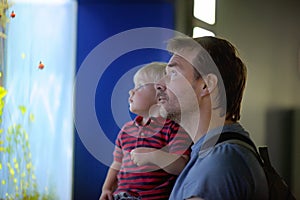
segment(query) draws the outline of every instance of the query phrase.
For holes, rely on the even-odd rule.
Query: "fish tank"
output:
[[[0,161],[0,200],[17,199],[45,199],[65,200],[72,199],[73,140],[74,134],[73,111],[73,91],[75,75],[76,47],[76,28],[77,2],[69,0],[28,0],[24,1],[18,0],[11,1],[4,0],[0,1],[0,19],[1,23],[0,40]]]

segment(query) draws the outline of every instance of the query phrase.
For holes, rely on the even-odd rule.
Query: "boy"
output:
[[[191,140],[179,125],[173,121],[159,116],[159,108],[157,105],[156,91],[154,85],[155,82],[161,79],[164,75],[166,63],[153,62],[144,66],[135,74],[134,79],[135,88],[129,91],[129,96],[130,111],[138,115],[133,121],[125,123],[116,140],[116,146],[114,152],[114,160],[109,170],[102,189],[100,200],[121,199],[129,199],[133,200],[138,199],[148,200],[159,199],[159,200],[168,199],[173,186],[178,175],[184,167],[189,158]]]

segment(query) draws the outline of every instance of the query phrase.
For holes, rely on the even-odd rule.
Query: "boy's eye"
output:
[[[145,86],[143,85],[138,85],[133,89],[136,91],[142,88],[143,87]]]
[[[137,91],[149,85],[152,85],[154,83],[148,83],[144,84],[140,84],[135,87],[134,90]]]

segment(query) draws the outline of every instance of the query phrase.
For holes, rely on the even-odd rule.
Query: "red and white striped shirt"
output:
[[[118,174],[118,187],[114,193],[127,192],[134,196],[139,196],[144,200],[149,200],[160,199],[158,200],[168,199],[177,176],[168,173],[161,169],[157,169],[155,165],[137,166],[130,158],[130,151],[138,147],[146,147],[159,149],[169,153],[183,155],[190,155],[190,147],[192,142],[188,134],[175,122],[171,120],[162,118],[150,118],[148,122],[143,126],[140,123],[143,118],[139,116],[132,121],[125,123],[116,140],[116,144],[114,152],[114,161],[121,163],[121,168]]]

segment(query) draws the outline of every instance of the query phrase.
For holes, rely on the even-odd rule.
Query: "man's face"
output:
[[[166,68],[166,76],[162,80],[158,82],[156,86],[158,102],[166,110],[168,114],[174,116],[178,116],[183,113],[196,111],[194,109],[198,109],[197,88],[198,80],[195,80],[194,73],[194,69],[192,65],[182,57],[178,55],[174,54],[171,58]]]

